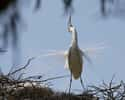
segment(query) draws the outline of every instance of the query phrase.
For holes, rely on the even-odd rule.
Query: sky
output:
[[[73,6],[74,4],[75,11],[72,17],[72,23],[76,26],[78,33],[78,40],[80,49],[89,48],[94,48],[104,46],[105,48],[101,50],[98,50],[90,55],[93,62],[92,66],[84,59],[83,71],[82,76],[85,86],[92,85],[96,85],[101,84],[103,80],[107,82],[111,80],[113,75],[115,74],[114,82],[118,82],[121,80],[125,81],[124,74],[125,76],[124,70],[125,70],[124,66],[125,52],[124,54],[125,48],[125,44],[124,46],[125,41],[124,37],[125,37],[124,31],[125,22],[124,15],[121,17],[119,13],[116,11],[116,7],[115,5],[111,7],[112,15],[106,18],[101,17],[99,9],[99,0],[75,0]],[[49,52],[47,51],[55,50],[59,51],[64,50],[68,50],[71,40],[71,34],[67,32],[67,24],[68,18],[65,16],[63,16],[63,6],[60,0],[43,0],[42,7],[38,12],[34,12],[30,9],[33,7],[33,2],[27,6],[25,5],[22,12],[23,16],[24,24],[20,32],[20,36],[21,54],[22,52],[21,58],[21,62],[19,66],[23,66],[30,57],[46,54]],[[39,74],[44,76],[44,78],[59,76],[65,75],[69,74],[69,70],[64,69],[64,62],[63,57],[56,56],[44,57],[41,56],[31,62],[31,63],[25,72],[27,76],[30,75],[34,75]],[[11,57],[12,59],[11,46],[7,53],[0,55],[0,66],[5,74],[10,70],[12,64]],[[69,78],[60,79],[51,81],[53,85],[52,88],[61,91],[66,91],[69,86]],[[79,80],[73,80],[72,91],[82,90]]]

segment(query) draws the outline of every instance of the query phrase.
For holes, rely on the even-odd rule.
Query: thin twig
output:
[[[69,75],[65,75],[63,76],[59,76],[46,79],[41,81],[42,82],[53,80],[62,78],[69,77]]]
[[[23,66],[25,67],[22,67],[12,72],[7,75],[8,76],[12,75],[26,68],[34,58],[33,56],[32,58],[28,59],[27,63]]]

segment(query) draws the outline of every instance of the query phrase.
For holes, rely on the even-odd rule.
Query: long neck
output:
[[[78,46],[77,33],[75,29],[72,31],[72,37],[71,46]]]

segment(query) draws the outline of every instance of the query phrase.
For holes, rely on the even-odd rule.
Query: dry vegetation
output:
[[[40,75],[32,76],[24,78],[21,78],[22,74],[21,76],[18,77],[20,78],[14,79],[12,76],[17,73],[25,69],[30,63],[33,58],[32,58],[30,59],[29,59],[25,66],[21,67],[21,68],[16,70],[12,72],[10,72],[6,75],[2,74],[0,76],[0,100],[100,100],[98,99],[105,100],[125,100],[125,83],[122,81],[117,85],[113,83],[113,78],[107,85],[104,81],[100,86],[92,86],[86,87],[89,89],[86,89],[83,93],[79,94],[73,94],[75,93],[68,94],[70,93],[59,92],[55,91],[50,88],[49,87],[49,81],[52,80],[59,78],[64,78],[67,76],[62,76],[45,79]]]
[[[21,78],[22,74],[20,74],[19,78],[15,79],[12,76],[17,73],[18,73],[23,70],[27,68],[27,67],[34,58],[30,58],[32,59],[29,59],[25,66],[22,67],[12,72],[10,72],[6,75],[2,74],[0,76],[0,100],[70,100],[68,99],[75,100],[97,100],[97,98],[93,95],[86,92],[78,95],[72,94],[61,92],[54,91],[50,88],[49,87],[49,81],[52,80],[60,78],[64,78],[68,76],[62,76],[54,77],[42,80],[42,76],[39,75],[26,77],[27,78]]]

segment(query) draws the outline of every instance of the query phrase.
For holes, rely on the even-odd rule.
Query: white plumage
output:
[[[69,94],[70,92],[72,80],[72,75],[74,79],[79,79],[80,77],[82,87],[84,88],[83,82],[81,77],[83,64],[83,58],[82,60],[83,53],[80,49],[78,45],[77,33],[76,28],[72,25],[71,20],[71,15],[69,18],[68,26],[68,30],[71,34],[72,36],[71,45],[68,51],[67,58],[68,62],[67,60],[68,64],[68,66],[71,74],[70,81]]]
[[[68,32],[70,32],[72,36],[70,48],[68,49],[69,50],[64,52],[64,51],[57,52],[56,50],[52,50],[52,52],[44,55],[42,56],[48,56],[59,55],[64,57],[65,59],[65,68],[68,68],[69,69],[71,74],[70,81],[69,94],[70,92],[72,80],[72,75],[75,80],[77,79],[80,79],[81,84],[83,88],[84,88],[84,87],[81,75],[82,73],[84,60],[83,57],[90,63],[92,63],[91,60],[86,53],[87,51],[87,53],[89,52],[93,52],[97,50],[98,49],[104,49],[104,47],[94,48],[88,48],[81,50],[78,45],[78,40],[76,28],[72,25],[71,20],[71,16],[69,17],[68,26]]]
[[[78,45],[77,34],[77,32],[75,28],[71,23],[71,15],[69,18],[68,27],[68,31],[71,32],[72,37],[71,44],[71,45],[68,51],[67,55],[67,59],[65,59],[69,61],[67,61],[68,63],[68,67],[70,71],[73,76],[74,79],[77,79],[81,76],[83,63],[82,55],[83,57],[82,52],[80,49]]]

